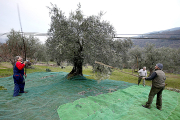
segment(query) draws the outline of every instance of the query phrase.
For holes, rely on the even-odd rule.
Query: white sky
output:
[[[50,2],[57,5],[65,14],[67,17],[70,12],[77,9],[77,4],[80,3],[83,12],[85,16],[93,15],[97,15],[101,11],[107,12],[103,17],[104,20],[108,21],[115,27],[117,34],[142,34],[150,32],[164,30],[177,27],[180,27],[180,0],[87,0],[29,0],[0,0],[0,33],[4,33],[9,32],[12,28],[17,31],[20,31],[20,25],[18,16],[17,3],[19,6],[20,14],[23,32],[32,32],[47,33],[51,21],[49,15],[49,9],[45,6],[50,6]],[[43,42],[45,38],[41,37],[41,39]]]

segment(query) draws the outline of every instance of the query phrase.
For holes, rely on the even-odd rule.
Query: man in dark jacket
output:
[[[152,103],[154,96],[157,94],[156,108],[160,110],[162,109],[162,91],[164,90],[166,77],[165,78],[165,74],[162,70],[163,68],[163,64],[160,63],[156,64],[155,69],[155,70],[150,77],[145,77],[142,79],[148,80],[152,80],[152,85],[149,95],[148,102],[147,100],[146,105],[142,105],[143,107],[151,109],[150,108],[150,106]]]
[[[16,56],[16,58],[15,58],[17,62],[15,64],[13,71],[14,72],[13,77],[15,86],[14,87],[14,92],[13,97],[20,96],[19,93],[28,93],[24,91],[25,81],[24,80],[24,76],[23,78],[24,74],[24,69],[25,65],[27,62],[26,60],[23,64],[22,62],[22,58],[20,56]]]

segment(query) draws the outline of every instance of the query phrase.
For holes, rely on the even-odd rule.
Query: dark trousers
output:
[[[13,97],[20,95],[18,94],[20,93],[24,93],[24,90],[25,82],[23,77],[20,77],[20,75],[13,75],[14,83],[15,87],[14,85],[14,92]]]
[[[146,103],[146,107],[150,107],[151,103],[152,104],[154,96],[157,94],[156,107],[159,109],[163,108],[162,107],[162,92],[164,89],[164,87],[160,88],[158,88],[152,87],[150,91],[148,101]]]
[[[20,94],[18,93],[24,93],[24,89],[25,83],[21,83],[17,84],[19,83],[13,83],[15,84],[14,88],[14,92],[13,96],[15,97],[16,96]]]

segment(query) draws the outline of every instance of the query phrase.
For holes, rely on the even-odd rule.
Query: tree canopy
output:
[[[77,75],[82,75],[82,65],[87,63],[91,65],[93,65],[95,61],[99,61],[108,64],[116,61],[121,58],[117,57],[120,55],[118,49],[122,49],[120,50],[125,51],[127,50],[124,48],[129,48],[132,44],[133,43],[129,40],[119,41],[121,40],[114,41],[112,37],[115,33],[115,29],[114,28],[109,22],[102,20],[101,20],[103,13],[104,12],[100,12],[99,15],[85,16],[81,10],[81,6],[82,5],[78,4],[78,8],[73,12],[70,13],[68,19],[61,10],[55,5],[51,4],[51,7],[49,7],[51,19],[50,29],[48,31],[50,36],[47,40],[46,43],[49,53],[56,61],[60,63],[62,61],[67,61],[73,64],[73,69],[70,73],[70,74]]]

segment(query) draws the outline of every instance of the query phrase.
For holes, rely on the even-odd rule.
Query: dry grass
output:
[[[13,67],[11,63],[5,62],[0,62],[0,69],[4,69],[11,68]]]

